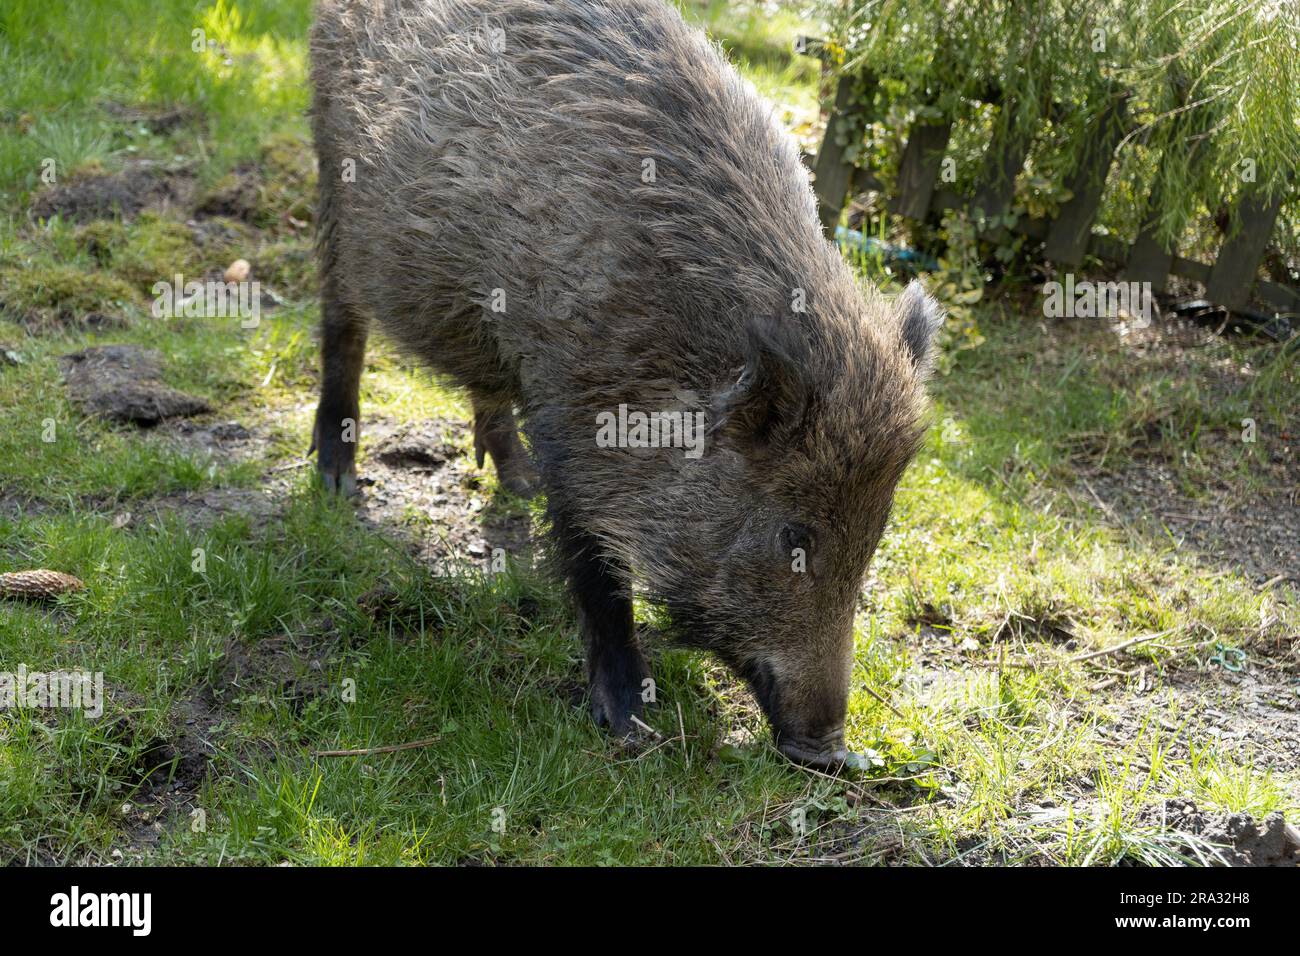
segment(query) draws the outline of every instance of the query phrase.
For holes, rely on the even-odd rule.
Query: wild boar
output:
[[[313,124],[320,171],[319,260],[321,281],[323,377],[313,443],[326,486],[352,492],[359,382],[370,320],[412,354],[467,391],[473,402],[477,453],[490,455],[505,487],[527,495],[537,479],[546,496],[550,540],[575,601],[596,721],[624,735],[640,712],[648,668],[634,635],[632,591],[666,609],[678,640],[714,652],[752,687],[782,753],[805,764],[832,767],[855,761],[844,745],[857,595],[889,513],[896,484],[924,434],[925,380],[940,309],[915,283],[893,302],[861,285],[820,230],[808,174],[772,111],[708,40],[661,0],[322,0],[312,35]]]

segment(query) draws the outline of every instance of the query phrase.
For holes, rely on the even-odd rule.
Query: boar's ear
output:
[[[913,280],[895,303],[896,315],[903,343],[921,378],[927,377],[932,370],[933,360],[933,339],[943,320],[943,311],[935,299],[926,293],[920,282]]]
[[[766,329],[753,331],[750,336],[747,361],[737,372],[734,381],[717,392],[712,402],[710,433],[724,435],[757,452],[779,444],[802,427],[811,397],[811,390],[804,370],[795,357],[794,343],[782,341],[785,337]]]

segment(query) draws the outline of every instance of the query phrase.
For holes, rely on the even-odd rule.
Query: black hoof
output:
[[[612,735],[623,738],[642,730],[632,718],[640,718],[644,712],[645,681],[650,675],[649,667],[638,648],[632,647],[616,656],[608,655],[591,678],[590,689],[591,713],[597,725],[607,728]]]
[[[355,464],[356,443],[343,440],[343,425],[333,425],[323,428],[321,422],[336,419],[318,411],[316,423],[313,430],[313,441],[308,453],[315,451],[317,455],[317,471],[325,490],[346,497],[355,497],[358,493],[358,488]],[[351,426],[355,434],[355,417]]]
[[[507,474],[498,469],[498,479],[501,486],[511,494],[519,498],[527,500],[532,498],[540,491],[540,484],[533,470],[529,467],[526,472],[514,471]]]

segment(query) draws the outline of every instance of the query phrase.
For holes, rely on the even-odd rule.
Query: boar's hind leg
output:
[[[333,281],[327,277],[322,285],[321,308],[322,379],[320,400],[316,416],[311,447],[318,454],[317,469],[327,489],[349,496],[356,493],[355,453],[359,424],[359,387],[364,358],[367,329],[366,318],[341,301]]]
[[[518,426],[511,405],[497,403],[473,393],[474,421],[474,448],[478,467],[483,468],[486,453],[491,456],[500,482],[509,492],[522,498],[531,498],[537,491],[537,479],[527,451],[519,437]]]
[[[586,648],[592,714],[598,725],[608,726],[614,735],[627,736],[635,729],[631,718],[642,713],[643,682],[649,677],[649,668],[636,642],[633,622],[631,593],[625,577],[601,555],[598,541],[585,531],[565,527],[556,521],[557,536],[566,562],[570,588],[577,606],[580,628]]]

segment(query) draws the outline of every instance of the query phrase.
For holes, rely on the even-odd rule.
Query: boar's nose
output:
[[[849,751],[845,748],[843,725],[837,723],[828,730],[808,732],[799,727],[802,722],[785,711],[782,703],[775,672],[768,662],[752,659],[740,668],[768,718],[778,750],[794,762],[819,769],[834,771],[842,769],[866,769],[870,764],[862,755]]]
[[[774,726],[774,736],[778,749],[789,758],[798,763],[820,768],[830,767],[845,760],[848,755],[844,744],[842,727],[820,734],[799,734]]]
[[[796,763],[818,769],[830,771],[849,770],[865,770],[869,764],[864,756],[847,750],[844,744],[842,727],[824,734],[815,736],[800,736],[778,731],[774,734],[779,751]]]

